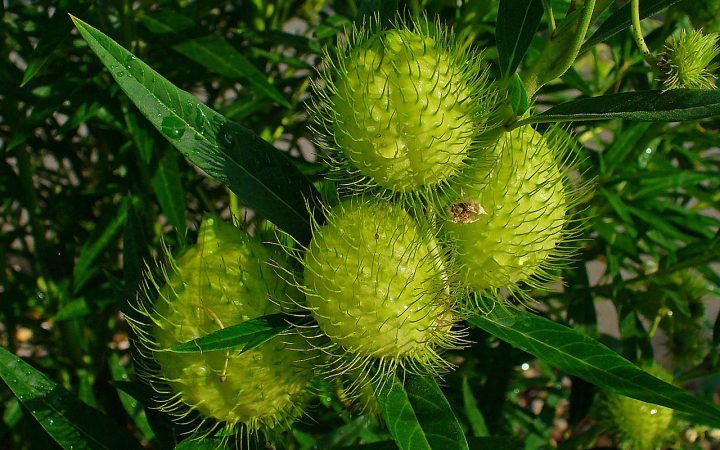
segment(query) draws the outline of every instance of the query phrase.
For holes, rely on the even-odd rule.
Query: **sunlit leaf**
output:
[[[508,305],[491,307],[487,314],[477,316],[468,320],[471,325],[476,326],[554,366],[564,372],[578,377],[609,391],[650,403],[658,404],[684,412],[692,416],[699,422],[720,426],[720,409],[695,397],[678,387],[663,381],[649,374],[597,341],[570,328],[537,315]]]

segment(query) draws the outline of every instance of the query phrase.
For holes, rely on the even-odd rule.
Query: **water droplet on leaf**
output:
[[[177,117],[173,116],[168,116],[163,119],[161,123],[161,129],[164,134],[169,137],[173,139],[180,139],[183,135],[185,131],[185,125],[183,121]]]

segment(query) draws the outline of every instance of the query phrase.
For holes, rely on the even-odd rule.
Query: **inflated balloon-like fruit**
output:
[[[606,393],[600,400],[599,413],[602,421],[609,430],[620,449],[627,450],[653,450],[662,447],[673,434],[672,424],[673,420],[673,411],[669,408],[644,402],[617,394]],[[656,365],[644,368],[654,376],[670,383],[672,382],[672,376]]]
[[[465,165],[481,147],[479,136],[487,125],[497,92],[488,80],[479,56],[455,43],[452,36],[438,24],[418,21],[412,27],[398,26],[391,29],[382,29],[376,23],[355,31],[340,43],[337,55],[327,55],[327,61],[321,70],[322,82],[315,86],[318,96],[313,115],[321,146],[325,148],[338,178],[355,187],[379,186],[384,191],[407,193],[443,185]]]
[[[244,232],[215,218],[206,218],[202,223],[197,244],[189,248],[175,260],[171,259],[164,286],[159,286],[155,280],[150,280],[150,285],[155,285],[158,294],[153,306],[140,308],[150,323],[136,323],[135,327],[143,344],[157,364],[157,370],[149,377],[158,386],[165,385],[168,395],[163,408],[180,416],[196,411],[203,420],[211,419],[232,429],[242,426],[248,433],[287,426],[303,412],[302,403],[314,372],[305,350],[310,348],[297,333],[282,334],[255,348],[243,353],[239,350],[180,353],[169,351],[170,347],[247,320],[280,311],[278,304],[288,301],[295,290],[277,275],[271,263],[276,264],[273,254],[260,243]]]
[[[457,346],[457,332],[451,329],[454,321],[443,263],[434,237],[400,206],[391,203],[355,198],[339,205],[329,212],[327,223],[315,230],[304,258],[304,283],[308,306],[323,332],[331,342],[330,347],[343,357],[335,361],[340,372],[378,361],[388,374],[398,366],[410,368],[426,366],[431,370],[444,364],[437,352],[439,348]]]
[[[682,88],[711,89],[715,88],[713,80],[714,74],[718,66],[715,60],[720,53],[720,47],[718,47],[718,33],[707,33],[697,30],[691,29],[689,30],[682,30],[678,36],[671,37],[660,56],[658,65],[663,72],[665,90]]]
[[[544,136],[526,125],[503,135],[496,146],[497,159],[495,164],[489,166],[477,165],[466,170],[458,183],[453,186],[453,197],[445,203],[444,237],[452,250],[454,266],[461,283],[475,290],[494,288],[511,288],[532,278],[542,280],[544,265],[565,253],[561,245],[568,232],[566,212],[576,201],[577,196],[566,184],[566,169],[560,165],[568,155],[569,139],[557,131]]]

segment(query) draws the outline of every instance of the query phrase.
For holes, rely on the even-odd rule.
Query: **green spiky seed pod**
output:
[[[425,21],[414,22],[412,29],[401,25],[384,31],[376,23],[350,33],[345,42],[340,42],[337,55],[326,55],[327,61],[320,71],[323,82],[315,86],[319,99],[314,106],[313,115],[320,145],[325,149],[337,177],[346,185],[359,188],[378,187],[383,191],[408,193],[445,184],[481,147],[479,136],[487,125],[497,92],[490,84],[483,64],[478,55],[454,42],[451,35],[438,24],[432,24]]]
[[[718,66],[715,60],[720,53],[720,47],[718,47],[718,35],[714,33],[706,34],[698,30],[682,30],[679,35],[672,37],[665,46],[660,58],[658,65],[663,72],[665,90],[684,88],[703,88],[710,89],[714,88],[713,76]]]
[[[383,374],[393,372],[398,365],[411,369],[425,367],[432,370],[445,364],[437,353],[438,348],[458,346],[457,332],[451,329],[454,321],[444,268],[434,236],[417,224],[414,218],[398,205],[355,198],[339,205],[328,213],[328,223],[316,229],[304,259],[304,279],[307,302],[322,331],[331,341],[329,349],[343,356],[335,361],[339,373],[379,361]]]
[[[566,171],[573,165],[562,162],[569,157],[570,139],[557,130],[544,136],[526,125],[505,134],[496,145],[497,160],[494,166],[487,167],[480,165],[466,170],[458,184],[454,187],[455,197],[445,204],[444,236],[450,246],[461,283],[475,290],[494,288],[511,288],[532,278],[543,281],[543,266],[551,260],[565,255],[566,249],[561,246],[568,233],[566,213],[580,196],[566,185]]]
[[[302,402],[314,372],[307,353],[298,350],[308,349],[306,342],[296,333],[279,335],[258,347],[243,353],[237,350],[196,353],[177,353],[166,350],[174,345],[247,320],[280,311],[278,304],[289,300],[294,290],[277,275],[270,263],[274,255],[259,242],[244,232],[215,218],[206,218],[202,223],[197,244],[189,248],[175,260],[171,258],[164,287],[151,280],[159,294],[152,308],[140,308],[150,321],[149,325],[135,324],[143,345],[149,350],[158,367],[151,379],[155,384],[169,386],[168,398],[161,408],[182,417],[196,410],[202,419],[213,419],[236,431],[242,425],[247,433],[287,426],[302,413]]]
[[[617,394],[605,393],[600,399],[598,407],[601,421],[607,428],[621,450],[654,450],[659,448],[673,436],[673,411],[669,408],[644,402],[628,397]],[[657,365],[653,365],[644,369],[664,381],[671,383],[673,377]]]

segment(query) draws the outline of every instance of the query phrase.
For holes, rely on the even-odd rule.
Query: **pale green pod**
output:
[[[310,381],[314,375],[311,359],[312,350],[296,332],[279,335],[258,347],[243,353],[237,350],[196,353],[177,353],[167,350],[172,346],[251,319],[280,311],[278,304],[297,299],[297,292],[278,275],[274,268],[277,256],[245,232],[214,218],[206,218],[201,227],[197,243],[171,262],[164,286],[159,286],[159,294],[152,307],[143,310],[151,322],[151,326],[137,329],[159,368],[150,378],[157,384],[169,386],[168,398],[162,408],[181,417],[195,410],[203,420],[212,419],[233,429],[242,425],[248,433],[286,427],[302,414]]]
[[[570,144],[566,138],[554,133],[549,139],[526,125],[504,134],[496,145],[497,162],[492,166],[479,165],[468,169],[453,188],[455,196],[445,203],[444,238],[452,250],[454,267],[461,283],[475,290],[494,288],[513,288],[519,283],[543,278],[545,265],[567,253],[562,246],[568,230],[567,211],[576,201],[577,196],[567,184],[566,171],[560,164],[567,158]]]
[[[319,141],[328,154],[334,173],[343,183],[358,188],[377,187],[381,190],[403,193],[423,191],[445,185],[480,150],[479,138],[487,126],[498,93],[488,80],[484,65],[477,55],[454,42],[451,33],[437,24],[418,21],[410,28],[399,25],[385,30],[374,24],[351,33],[336,55],[327,55],[325,67],[320,71],[324,81],[316,89],[319,99],[311,113],[319,133]]]
[[[308,307],[319,324],[319,328],[331,341],[330,347],[344,357],[336,364],[350,366],[378,361],[390,371],[399,366],[432,368],[444,364],[437,352],[440,348],[457,346],[457,333],[451,329],[455,321],[443,263],[434,237],[417,223],[414,218],[399,206],[389,203],[356,198],[339,205],[329,212],[327,223],[317,228],[304,258],[304,283]]]

